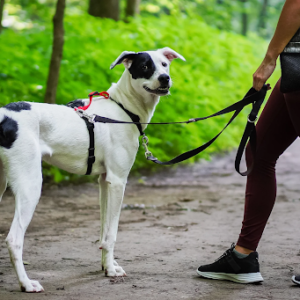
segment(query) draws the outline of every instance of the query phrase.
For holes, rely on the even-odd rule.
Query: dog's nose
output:
[[[162,74],[158,77],[158,81],[163,85],[167,85],[168,84],[170,80],[170,76],[166,74]]]

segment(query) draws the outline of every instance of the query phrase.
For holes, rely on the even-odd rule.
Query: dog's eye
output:
[[[147,70],[148,69],[147,65],[143,65],[142,68],[143,70]]]
[[[162,61],[162,66],[165,67],[167,67],[167,63],[163,62]]]

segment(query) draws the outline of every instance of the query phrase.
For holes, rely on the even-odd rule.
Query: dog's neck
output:
[[[153,115],[155,108],[159,101],[160,97],[149,93],[145,91],[141,94],[136,91],[132,85],[132,79],[131,75],[127,69],[126,69],[117,83],[112,85],[108,90],[108,92],[112,99],[119,103],[121,103],[126,109],[140,117],[140,122],[146,123],[150,121]],[[144,129],[148,126],[143,124],[142,128]]]

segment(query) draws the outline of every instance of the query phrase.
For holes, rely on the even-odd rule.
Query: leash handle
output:
[[[251,111],[247,119],[247,123],[240,143],[237,152],[235,160],[235,169],[240,175],[244,176],[248,176],[251,172],[254,166],[256,153],[256,131],[255,122],[257,118],[258,113],[267,93],[268,87],[266,84],[263,88],[264,90],[261,94],[260,96],[258,93],[257,99],[253,104],[252,110]],[[251,166],[249,166],[247,170],[243,172],[240,171],[240,164],[242,156],[248,140],[249,140],[250,147],[252,154],[253,159],[252,162]]]

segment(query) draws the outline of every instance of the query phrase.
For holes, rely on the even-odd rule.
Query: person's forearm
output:
[[[272,60],[276,60],[279,55],[300,27],[300,0],[286,0],[283,8],[273,37],[269,45],[266,56],[267,57]]]

